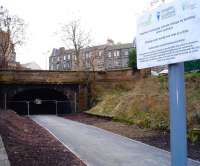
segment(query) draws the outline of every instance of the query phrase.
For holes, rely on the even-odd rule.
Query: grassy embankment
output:
[[[131,82],[107,83],[97,84],[95,90],[96,94],[96,106],[89,110],[88,113],[105,116],[111,116],[115,120],[123,122],[130,124],[135,124],[142,128],[150,128],[156,130],[162,130],[169,131],[168,95],[167,78],[162,76],[163,77],[151,78],[146,78]],[[200,74],[196,73],[191,74],[186,74],[186,92],[187,106],[188,132],[189,139],[193,142],[200,140],[200,131],[199,133],[200,125]]]

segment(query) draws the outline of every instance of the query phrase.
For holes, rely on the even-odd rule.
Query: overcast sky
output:
[[[1,5],[2,5],[9,10],[11,14],[16,14],[20,17],[23,18],[28,25],[26,32],[28,38],[26,44],[22,47],[17,50],[17,61],[24,63],[34,61],[40,65],[44,69],[48,67],[48,58],[53,48],[58,48],[64,45],[55,34],[63,23],[67,23],[71,20],[78,18],[80,18],[84,29],[87,31],[91,31],[91,35],[94,43],[97,44],[104,44],[108,38],[113,39],[116,43],[119,42],[125,43],[126,42],[132,42],[135,36],[136,32],[136,19],[137,15],[143,11],[147,6],[150,0],[1,0]]]

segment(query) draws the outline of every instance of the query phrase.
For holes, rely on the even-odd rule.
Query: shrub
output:
[[[194,144],[198,142],[199,140],[200,142],[200,129],[191,129],[190,131],[189,129],[188,135],[188,139]]]
[[[132,68],[133,69],[137,69],[137,62],[136,55],[137,57],[136,53],[136,49],[130,49],[129,52],[129,57],[128,66]]]

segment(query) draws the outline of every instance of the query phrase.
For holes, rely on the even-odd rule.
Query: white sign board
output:
[[[200,59],[200,0],[175,0],[173,3],[165,4],[154,10],[146,13],[138,19],[137,28],[136,44],[137,48],[137,65],[139,69],[157,66],[176,63],[191,60]]]

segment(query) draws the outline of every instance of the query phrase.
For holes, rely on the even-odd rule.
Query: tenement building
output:
[[[63,47],[58,49],[54,48],[50,57],[49,58],[49,70],[65,70],[69,71],[86,70],[99,71],[112,70],[123,69],[128,67],[129,55],[129,50],[133,48],[135,48],[135,44],[131,43],[123,44],[116,44],[111,40],[107,40],[107,44],[90,47],[85,48],[80,51],[79,56],[78,55],[79,60],[77,60],[77,56],[75,56],[75,52],[72,48],[67,50]]]

